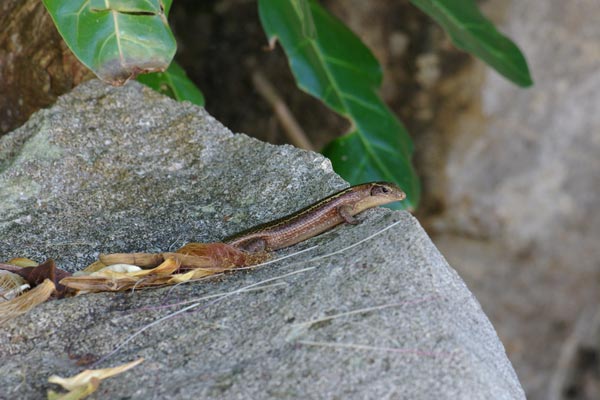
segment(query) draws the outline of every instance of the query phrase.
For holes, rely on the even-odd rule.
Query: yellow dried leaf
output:
[[[13,299],[0,303],[0,325],[9,320],[27,312],[36,306],[46,301],[52,294],[56,288],[53,282],[46,278],[42,283],[31,290]]]
[[[4,270],[0,270],[0,303],[14,298],[26,290],[30,288],[30,286],[24,278],[17,274]]]
[[[7,262],[9,264],[21,267],[34,267],[38,265],[39,263],[27,258],[13,258]]]
[[[174,284],[188,281],[194,278],[194,272],[193,270],[189,271],[189,272],[181,274],[176,274],[172,275],[170,279],[166,282],[169,284]]]
[[[89,265],[84,269],[81,271],[77,272],[73,275],[82,273],[86,274],[89,274],[97,271],[107,266],[107,265],[100,261],[97,261]]]
[[[138,277],[150,275],[168,275],[174,272],[180,267],[180,263],[176,260],[172,258],[169,258],[153,269],[146,270],[142,270],[138,272],[133,273],[134,276]]]
[[[219,273],[220,271],[202,269],[193,269],[186,273],[180,274],[176,274],[172,275],[170,280],[167,281],[168,284],[174,284],[184,282],[195,279],[198,279]]]
[[[142,358],[116,367],[102,369],[90,370],[86,370],[72,377],[64,378],[54,375],[47,380],[51,383],[55,383],[70,391],[62,396],[77,395],[85,394],[83,397],[52,397],[52,399],[80,399],[88,395],[97,389],[101,381],[108,378],[124,372],[136,366],[145,360]],[[52,392],[52,396],[57,395],[56,393]],[[48,394],[50,399],[51,394],[50,391]]]
[[[86,384],[78,387],[68,392],[64,393],[58,393],[52,390],[48,390],[47,395],[47,400],[79,400],[83,399],[91,394],[97,390],[101,381],[97,378],[93,378]]]

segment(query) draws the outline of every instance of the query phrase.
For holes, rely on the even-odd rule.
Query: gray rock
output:
[[[50,375],[70,376],[80,371],[77,360],[104,356],[123,345],[97,367],[109,367],[144,356],[145,362],[129,372],[105,381],[93,398],[309,398],[512,399],[525,397],[496,333],[473,296],[430,241],[415,219],[407,213],[380,209],[364,212],[358,226],[345,226],[277,254],[277,258],[304,249],[308,251],[248,272],[237,272],[216,280],[146,291],[93,294],[48,302],[0,327],[0,398],[40,398],[51,385],[46,382]],[[93,80],[63,97],[50,109],[37,113],[26,125],[0,140],[0,260],[25,255],[41,261],[50,256],[67,271],[82,269],[102,252],[161,251],[176,248],[189,241],[215,241],[235,231],[295,210],[346,185],[322,156],[287,146],[276,147],[228,131],[199,107],[174,102],[135,83],[117,89]],[[180,308],[159,306],[193,300],[198,307],[170,319],[159,319]],[[136,336],[130,337],[152,322],[157,322]]]
[[[600,1],[581,0],[575,8],[560,0],[542,1],[531,0],[488,1],[506,9],[506,20],[500,29],[517,42],[527,57],[535,84],[529,89],[518,88],[488,69],[481,93],[481,104],[464,107],[469,111],[451,116],[456,135],[435,133],[453,139],[437,143],[428,143],[428,147],[448,149],[448,161],[440,175],[438,188],[444,195],[444,211],[435,224],[444,237],[433,239],[477,296],[498,330],[530,399],[568,398],[568,393],[575,393],[582,398],[598,398],[593,389],[589,391],[584,386],[558,388],[555,376],[572,374],[561,360],[579,320],[587,317],[586,308],[600,309],[600,111]],[[600,387],[600,380],[595,377],[587,387]]]

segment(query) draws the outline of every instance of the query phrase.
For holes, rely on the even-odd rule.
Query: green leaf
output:
[[[138,81],[150,87],[159,92],[169,96],[179,101],[187,100],[199,106],[204,106],[205,102],[203,94],[187,76],[183,69],[174,60],[165,72],[159,72],[141,75],[137,76]]]
[[[298,15],[302,27],[303,33],[306,37],[310,37],[312,39],[316,37],[316,30],[312,16],[309,4],[307,0],[291,0],[291,4],[295,10]]]
[[[398,155],[390,146],[384,145],[378,147],[376,142],[370,146],[376,152],[376,156],[367,152],[358,131],[354,130],[330,143],[325,149],[325,153],[334,163],[336,172],[345,179],[354,184],[365,182],[384,180],[396,182],[406,193],[413,196],[402,203],[392,203],[388,207],[394,209],[415,208],[419,199],[420,187],[418,179],[412,174],[402,174],[389,178],[381,174],[381,169],[389,169],[396,171],[406,170],[410,165],[406,166],[406,160]]]
[[[65,42],[80,61],[93,71],[99,78],[110,83],[120,85],[140,73],[166,70],[176,51],[176,42],[168,26],[167,14],[173,0],[42,0]]]
[[[450,36],[456,46],[478,57],[513,82],[523,87],[530,87],[533,83],[526,60],[520,50],[510,39],[498,32],[492,23],[483,16],[473,0],[411,0],[412,3],[439,23]]]
[[[407,194],[407,199],[401,205],[406,208],[415,208],[419,200],[420,191],[418,179],[410,161],[412,150],[412,143],[404,127],[376,93],[383,79],[380,66],[368,48],[343,24],[328,13],[317,2],[304,0],[302,4],[293,5],[287,0],[259,0],[259,13],[263,27],[270,41],[278,39],[287,55],[293,73],[300,88],[318,98],[335,111],[349,119],[353,126],[351,132],[331,142],[324,150],[324,154],[330,158],[336,172],[352,184],[378,180],[398,182]],[[315,29],[314,35],[307,34],[306,18],[300,18],[304,9],[309,9]]]

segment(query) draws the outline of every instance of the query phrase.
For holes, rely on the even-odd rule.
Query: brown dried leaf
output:
[[[150,253],[115,253],[111,254],[101,254],[99,257],[100,262],[106,265],[119,264],[129,264],[139,266],[144,268],[155,267],[161,264],[164,260],[163,256],[159,253],[158,254]]]
[[[221,271],[229,268],[234,265],[230,263],[225,261],[221,262],[216,262],[212,259],[208,257],[204,256],[199,256],[176,253],[163,253],[165,258],[176,259],[180,264],[182,269],[207,268],[213,268],[216,270]],[[227,265],[227,267],[223,267],[222,265]]]
[[[249,253],[224,243],[189,243],[175,252],[181,254],[199,257],[198,260],[204,259],[209,260],[204,264],[197,267],[203,267],[222,268],[226,269],[234,267],[247,266],[259,263],[265,260],[269,257],[266,252],[260,253]],[[186,263],[182,261],[182,267]],[[195,268],[193,265],[189,268]],[[169,255],[172,253],[164,253]]]
[[[40,264],[35,267],[27,267],[19,269],[20,270],[10,271],[22,276],[33,288],[47,279],[51,281],[55,284],[56,290],[55,294],[57,298],[63,298],[68,292],[69,289],[59,283],[60,280],[71,275],[72,274],[57,267],[52,259],[48,259],[44,263]]]
[[[138,279],[131,277],[125,277],[117,279],[112,279],[101,276],[98,277],[89,275],[87,276],[74,276],[63,279],[60,283],[63,285],[73,289],[85,292],[93,292],[116,291],[124,290],[133,287],[138,281]]]

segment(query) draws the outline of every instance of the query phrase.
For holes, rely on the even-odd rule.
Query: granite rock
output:
[[[142,357],[146,360],[135,369],[104,382],[91,398],[299,398],[522,399],[524,394],[503,347],[476,299],[409,213],[380,209],[365,211],[357,226],[344,226],[276,254],[276,258],[291,256],[254,270],[228,274],[223,278],[168,288],[119,293],[92,294],[48,302],[0,327],[0,398],[40,399],[52,385],[46,382],[50,375],[70,376],[83,370],[82,361],[106,357],[97,367],[109,367]],[[53,257],[59,266],[70,271],[80,270],[104,252],[169,251],[191,241],[217,241],[226,235],[295,210],[345,186],[323,156],[288,146],[272,146],[227,130],[202,109],[187,103],[177,103],[134,82],[117,89],[92,80],[59,99],[53,107],[36,113],[23,127],[0,139],[0,260],[24,255],[39,261]],[[181,302],[198,306],[169,319],[159,320],[182,307]]]

